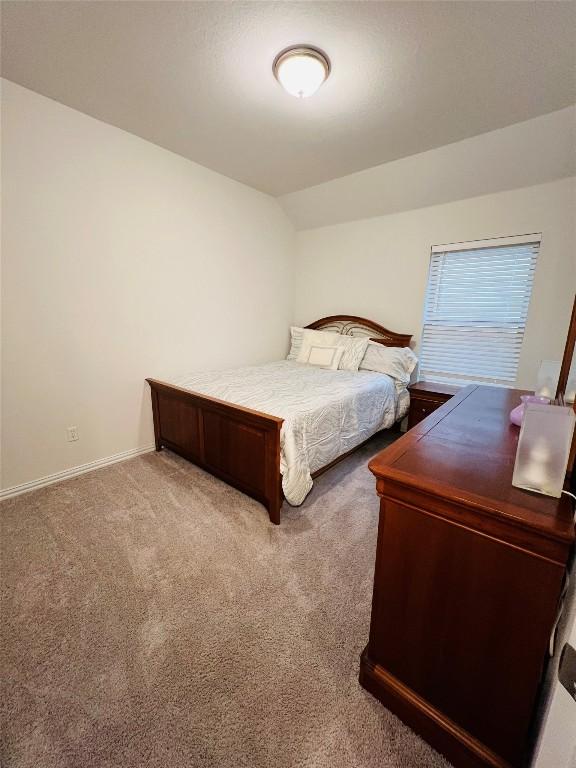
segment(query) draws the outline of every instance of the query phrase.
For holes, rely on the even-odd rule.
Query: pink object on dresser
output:
[[[527,403],[550,404],[550,398],[534,395],[522,395],[520,399],[522,402],[511,411],[509,417],[511,423],[521,427]]]

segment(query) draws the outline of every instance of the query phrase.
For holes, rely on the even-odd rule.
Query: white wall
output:
[[[422,208],[419,188],[396,201],[413,210],[303,231],[296,235],[277,201],[156,146],[3,80],[3,165],[2,300],[3,341],[2,442],[2,489],[151,443],[152,432],[146,376],[168,377],[192,368],[216,368],[280,358],[286,350],[287,325],[342,311],[366,316],[419,338],[431,244],[541,231],[543,240],[517,384],[531,388],[540,358],[560,359],[576,279],[576,186],[573,178]],[[574,112],[565,109],[518,128],[525,143],[544,135],[543,162],[529,164],[546,174],[562,175],[573,166],[566,118]],[[357,187],[357,175],[330,182],[334,216],[355,215],[370,208],[387,172],[379,166],[377,186]],[[510,128],[480,137],[484,154],[469,150],[484,183],[488,177],[480,157],[500,158],[510,143]],[[302,191],[298,207],[313,221],[332,207],[314,197],[320,188]],[[429,168],[429,152],[408,160],[418,179],[417,168]],[[68,444],[64,430],[78,425],[81,440]],[[548,128],[561,126],[554,152]],[[463,142],[432,152],[462,151]],[[494,172],[490,184],[497,186],[503,178]],[[455,186],[450,194],[462,194],[465,187]]]
[[[307,229],[430,206],[542,183],[576,175],[576,107],[572,106],[549,114],[381,165],[283,196],[280,200],[297,229]]]
[[[520,363],[517,383],[519,387],[533,388],[540,359],[561,359],[576,285],[576,178],[570,178],[532,187],[494,194],[406,212],[299,232],[296,283],[295,321],[304,324],[318,317],[338,313],[356,314],[378,321],[392,330],[414,334],[417,349],[419,345],[431,245],[542,231],[543,236]]]
[[[226,367],[275,359],[284,356],[292,313],[293,229],[275,200],[147,142],[4,80],[2,107],[3,148],[2,317],[3,321],[2,484],[5,488],[153,442],[147,376],[166,377],[191,369]],[[80,441],[67,443],[66,426],[79,427]]]

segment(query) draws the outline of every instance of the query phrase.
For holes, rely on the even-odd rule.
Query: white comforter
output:
[[[365,371],[352,372],[339,370],[327,370],[293,361],[284,360],[276,363],[215,372],[195,373],[172,383],[192,391],[208,395],[285,419],[281,431],[281,469],[283,490],[286,500],[293,505],[301,504],[313,485],[311,474],[358,445],[379,430],[389,427],[406,413],[408,402],[406,390],[398,387],[392,378],[384,374]]]

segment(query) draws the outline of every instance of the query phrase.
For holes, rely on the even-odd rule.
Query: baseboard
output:
[[[0,501],[83,474],[150,452],[154,451],[154,445],[132,449],[74,467],[31,481],[15,486],[10,487],[0,491]]]

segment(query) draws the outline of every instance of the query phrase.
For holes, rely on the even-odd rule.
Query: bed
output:
[[[313,479],[357,448],[379,430],[393,426],[407,411],[408,392],[386,375],[369,371],[324,370],[289,359],[265,365],[208,373],[195,373],[170,383],[147,378],[151,390],[156,451],[166,447],[261,502],[266,508],[272,523],[279,524],[284,497],[291,504],[300,504],[311,488]],[[328,331],[348,336],[368,337],[372,341],[388,347],[408,347],[412,336],[393,332],[372,321],[354,316],[340,315],[320,319],[308,325],[306,329]]]

